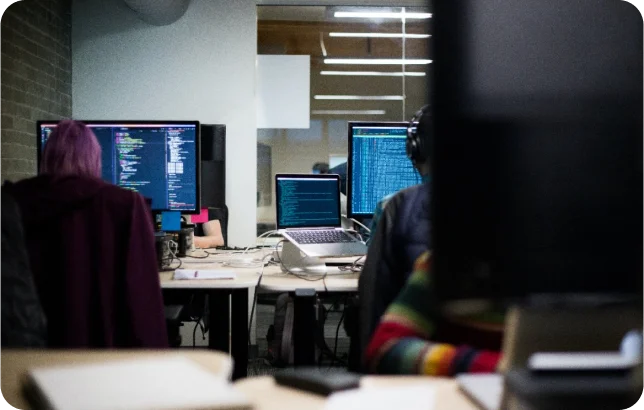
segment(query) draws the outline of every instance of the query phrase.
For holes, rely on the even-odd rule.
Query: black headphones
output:
[[[423,116],[429,114],[430,109],[430,105],[425,105],[419,110],[418,110],[409,122],[407,130],[406,149],[407,157],[411,160],[414,165],[425,162],[427,159],[427,151],[422,137],[418,133],[417,128]]]

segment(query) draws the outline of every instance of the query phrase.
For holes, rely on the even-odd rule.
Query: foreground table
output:
[[[13,406],[19,409],[27,409],[28,405],[22,394],[22,387],[29,369],[33,367],[40,367],[81,364],[131,359],[162,357],[184,357],[193,361],[207,370],[226,379],[230,379],[232,372],[232,361],[228,356],[222,353],[202,350],[198,351],[160,350],[154,351],[148,350],[17,350],[2,348],[0,366],[1,374],[1,388],[4,398]]]
[[[235,383],[235,388],[246,394],[254,405],[254,410],[298,410],[302,409],[313,410],[322,410],[327,402],[324,397],[277,385],[272,377],[265,376],[245,379]],[[453,409],[464,410],[477,410],[476,406],[459,391],[456,381],[452,379],[433,377],[411,376],[365,376],[361,382],[361,388],[370,388],[404,386],[426,385],[434,388],[436,392],[435,410],[449,410]]]

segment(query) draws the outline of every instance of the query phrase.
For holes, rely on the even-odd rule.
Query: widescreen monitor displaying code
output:
[[[371,216],[378,201],[388,195],[421,182],[421,178],[408,158],[406,152],[407,124],[403,123],[362,124],[358,123],[349,123],[349,160],[348,191],[349,213],[353,216]]]
[[[197,211],[199,202],[198,181],[198,123],[111,123],[86,122],[98,139],[102,152],[102,178],[108,182],[140,193],[151,200],[152,210]],[[41,153],[49,136],[57,124],[44,122],[39,124],[39,148]]]

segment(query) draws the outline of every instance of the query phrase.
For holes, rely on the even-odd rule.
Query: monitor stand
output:
[[[327,273],[327,268],[324,262],[320,258],[316,257],[307,256],[298,248],[289,241],[285,241],[282,247],[282,250],[280,256],[281,263],[280,263],[282,271],[286,273],[307,274],[323,274]]]

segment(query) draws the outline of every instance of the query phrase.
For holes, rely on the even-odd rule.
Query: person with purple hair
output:
[[[38,176],[14,183],[6,182],[2,190],[13,196],[20,208],[25,235],[25,241],[37,291],[47,320],[47,345],[54,348],[100,348],[139,347],[152,348],[167,347],[168,343],[160,284],[156,261],[154,234],[149,208],[141,195],[101,180],[101,148],[93,132],[83,123],[72,120],[62,120],[51,134],[44,148]]]

